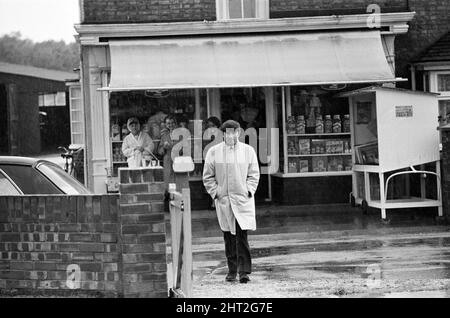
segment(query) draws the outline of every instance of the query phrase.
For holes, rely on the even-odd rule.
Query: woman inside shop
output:
[[[173,166],[173,162],[171,154],[174,143],[171,137],[171,133],[176,127],[176,121],[174,115],[168,115],[164,120],[164,127],[161,132],[161,139],[158,148],[158,153],[163,159],[164,174],[164,178],[165,188],[168,189],[168,183],[173,183],[175,179],[174,176]]]
[[[211,129],[210,134],[207,135],[212,137],[208,141],[207,139],[207,143],[211,143],[211,147],[214,144],[219,143],[223,140],[219,137],[217,141],[215,137],[219,133],[221,133],[220,128],[221,124],[220,120],[216,117],[214,116],[210,116],[206,121],[206,129]],[[213,199],[209,196],[208,195],[209,201],[209,206],[211,210],[215,210],[215,203]],[[216,143],[213,142],[216,141]],[[213,131],[216,130],[218,131]]]
[[[127,122],[127,127],[130,132],[123,140],[122,148],[122,152],[127,159],[128,167],[133,168],[141,167],[143,162],[144,158],[148,156],[153,156],[152,152],[154,147],[153,141],[149,135],[145,132],[141,131],[140,122],[136,117],[130,117]]]

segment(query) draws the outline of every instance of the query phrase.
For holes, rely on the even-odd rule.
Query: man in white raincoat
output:
[[[238,141],[240,130],[239,122],[229,120],[222,125],[221,129],[224,133],[225,141],[210,148],[206,156],[203,174],[203,182],[207,192],[215,201],[217,215],[220,227],[224,234],[225,248],[229,272],[226,277],[226,281],[235,281],[238,272],[240,283],[246,283],[250,280],[248,276],[251,272],[251,260],[250,249],[247,238],[247,230],[256,230],[255,206],[254,195],[258,185],[260,176],[256,153],[252,147]]]
[[[151,155],[154,147],[153,141],[147,133],[140,130],[140,125],[139,120],[135,117],[130,117],[127,122],[127,127],[130,132],[124,139],[122,145],[122,152],[127,159],[128,167],[133,168],[137,168],[142,166],[142,159],[146,156]]]

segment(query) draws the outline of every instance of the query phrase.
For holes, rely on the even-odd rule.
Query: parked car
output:
[[[71,195],[88,194],[92,194],[85,186],[72,177],[59,166],[49,161],[25,157],[4,156],[0,156],[0,195],[22,195],[45,194],[67,194]]]

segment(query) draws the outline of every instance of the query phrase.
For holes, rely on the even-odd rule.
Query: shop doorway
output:
[[[5,84],[0,84],[0,155],[7,155],[9,151],[9,143],[8,139],[9,135],[8,122],[8,112],[7,93]]]
[[[266,111],[267,104],[266,97],[266,90],[262,87],[246,87],[242,88],[224,88],[220,89],[220,106],[222,123],[230,119],[238,122],[243,130],[247,133],[245,137],[242,141],[250,145],[250,129],[255,129],[258,142],[258,148],[261,146],[261,142],[267,142],[264,136],[260,135],[260,129],[267,128]],[[269,179],[267,174],[261,174],[259,184],[255,196],[256,202],[260,204],[268,201],[269,197],[269,186],[268,188]],[[265,164],[256,149],[261,172],[261,166]]]

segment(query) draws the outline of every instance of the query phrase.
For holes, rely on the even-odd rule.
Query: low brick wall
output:
[[[139,170],[119,169],[120,187],[120,205],[121,215],[120,220],[121,228],[123,267],[123,288],[125,297],[167,297],[166,235],[164,216],[164,186],[162,169],[145,169]]]
[[[0,196],[0,293],[7,293],[57,295],[72,295],[118,297],[167,297],[167,278],[165,225],[164,225],[162,172],[149,169],[127,170],[121,173],[121,195],[51,196]]]
[[[68,278],[67,271],[69,265],[75,265],[79,266],[81,276],[80,287],[76,289],[87,293],[98,292],[107,295],[117,295],[121,291],[119,270],[120,254],[120,249],[118,237],[118,217],[119,211],[118,196],[48,196],[0,197],[0,288],[9,291],[16,289],[21,289],[25,292],[35,292],[41,290],[75,290],[68,287],[67,282]]]

